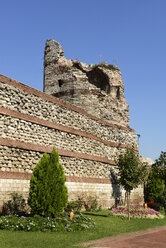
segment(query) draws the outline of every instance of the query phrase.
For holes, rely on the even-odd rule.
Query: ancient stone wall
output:
[[[114,204],[115,198],[119,191],[119,186],[112,182],[111,171],[115,169],[115,160],[120,152],[124,152],[126,147],[133,144],[136,150],[138,150],[136,139],[136,135],[133,129],[129,128],[128,125],[123,126],[118,123],[112,123],[88,113],[84,110],[72,105],[57,98],[34,89],[4,76],[0,75],[0,172],[0,207],[9,197],[9,193],[16,191],[27,197],[29,190],[29,181],[34,167],[44,152],[50,153],[54,145],[60,156],[60,161],[63,166],[67,180],[66,184],[68,188],[69,196],[69,200],[76,199],[82,194],[91,195],[96,195],[100,204],[104,207],[109,207]],[[141,187],[133,194],[133,198],[138,202],[142,199],[142,189]]]

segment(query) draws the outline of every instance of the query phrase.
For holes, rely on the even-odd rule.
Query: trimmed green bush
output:
[[[67,203],[68,198],[67,189],[65,185],[65,181],[66,179],[64,174],[62,165],[59,162],[59,156],[54,147],[52,152],[49,156],[46,152],[38,163],[34,169],[31,179],[30,184],[30,190],[28,202],[31,208],[31,213],[40,215],[44,216],[55,217],[62,213]]]

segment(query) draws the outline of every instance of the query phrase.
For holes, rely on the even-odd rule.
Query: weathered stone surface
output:
[[[69,127],[75,128],[82,131],[96,135],[99,137],[109,141],[130,145],[132,144],[135,146],[137,146],[136,134],[133,131],[129,132],[125,130],[118,128],[113,128],[109,126],[101,124],[97,121],[77,112],[70,110],[64,107],[45,100],[37,96],[32,94],[28,94],[24,91],[9,85],[0,82],[0,85],[2,92],[0,96],[2,100],[1,106],[23,113],[27,114],[44,119],[45,120],[50,120],[56,123],[66,125]]]
[[[64,57],[61,51],[63,50],[59,43],[54,40],[48,40],[46,43],[45,55],[44,82],[44,91],[49,94],[51,94],[84,109],[89,113],[94,114],[102,119],[120,124],[129,126],[129,109],[124,94],[124,86],[119,68],[109,65],[106,63],[99,64],[98,66],[94,65],[87,66],[86,64],[71,60]],[[58,51],[57,46],[61,48]],[[58,58],[55,61],[54,57]],[[51,50],[53,58],[52,59],[51,54]]]
[[[15,148],[13,148],[5,146],[0,146],[0,159],[1,171],[8,171],[25,172],[32,173],[33,170],[43,153],[39,152],[31,151]],[[110,170],[112,167],[111,165],[100,162],[88,160],[69,157],[60,156],[60,161],[63,166],[65,173],[66,176],[90,177],[99,178],[110,178]]]
[[[68,150],[85,153],[93,155],[102,156],[114,160],[118,156],[120,152],[123,152],[123,149],[118,148],[109,146],[102,143],[98,141],[88,138],[61,131],[53,129],[22,120],[3,115],[0,115],[0,122],[2,123],[2,127],[0,130],[0,136],[3,138],[8,138],[25,142],[29,142],[41,145],[54,146],[57,148],[62,148]]]

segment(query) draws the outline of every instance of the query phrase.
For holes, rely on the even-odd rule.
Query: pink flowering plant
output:
[[[145,208],[141,205],[135,204],[131,204],[130,207],[130,214],[131,218],[138,218],[157,219],[161,219],[165,217],[157,211],[155,211],[155,210],[148,207],[149,208]],[[128,216],[128,211],[127,207],[123,206],[118,206],[120,207],[115,208],[111,211],[111,215],[120,217],[124,218]]]

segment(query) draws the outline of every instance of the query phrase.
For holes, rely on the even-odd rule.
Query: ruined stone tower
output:
[[[45,54],[44,67],[44,92],[48,93],[85,110],[85,111],[111,123],[115,123],[129,127],[129,108],[124,95],[124,85],[121,77],[121,73],[118,67],[110,65],[106,63],[102,63],[98,65],[92,65],[88,66],[87,64],[65,58],[63,54],[63,50],[60,44],[56,41],[51,39],[46,42]]]
[[[124,95],[124,86],[121,75],[120,69],[116,66],[110,65],[104,62],[97,65],[88,65],[75,60],[67,59],[64,55],[63,47],[56,41],[51,39],[46,42],[44,64],[44,92],[61,99],[67,104],[69,103],[77,107],[83,113],[102,124],[101,129],[91,126],[91,130],[85,126],[87,124],[80,120],[80,128],[88,133],[92,133],[98,138],[102,138],[104,143],[108,145],[107,147],[101,156],[112,159],[116,165],[116,160],[119,154],[124,151],[129,146],[133,146],[135,150],[139,150],[135,132],[129,125],[129,108]],[[104,167],[108,169],[109,179],[114,189],[111,197],[107,194],[107,190],[104,190],[105,184],[100,185],[100,193],[103,192],[102,196],[98,193],[97,196],[102,205],[108,206],[114,197],[116,198],[118,194],[118,185],[115,186],[111,174],[114,166],[110,167],[105,163]],[[87,177],[96,178],[96,172],[97,167],[101,168],[100,163],[93,164],[94,168],[93,173],[91,170],[87,160],[81,168],[86,168],[89,173]],[[141,187],[133,193],[133,198],[136,203],[140,202],[143,198],[143,190]],[[103,167],[101,170],[101,174],[97,176],[98,178],[105,178],[105,172]],[[91,152],[94,154],[94,146],[92,145],[88,150],[87,155]],[[88,188],[92,195],[97,189]],[[82,192],[86,191],[85,186],[84,185]],[[110,152],[110,146],[114,147]],[[106,198],[110,198],[107,202]],[[104,201],[100,199],[105,199]]]

